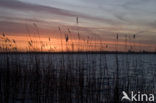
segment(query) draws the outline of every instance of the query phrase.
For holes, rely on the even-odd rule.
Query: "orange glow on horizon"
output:
[[[120,41],[117,42],[116,40],[112,41],[103,41],[79,39],[73,39],[69,37],[69,38],[68,42],[65,38],[54,37],[56,38],[48,37],[47,35],[39,37],[35,36],[33,36],[29,37],[25,35],[15,36],[16,35],[9,36],[11,35],[6,35],[5,37],[1,36],[0,43],[1,47],[1,51],[16,51],[11,49],[14,47],[15,48],[16,46],[18,52],[19,51],[27,51],[52,52],[67,52],[71,51],[75,52],[82,51],[114,51],[118,49],[120,51],[127,51],[131,49],[131,50],[135,51],[139,51],[141,49],[139,48],[148,47],[154,47],[154,45],[144,44],[132,42],[128,42]],[[4,39],[9,39],[9,41],[5,42],[7,41]],[[15,43],[13,42],[14,40],[15,42]]]

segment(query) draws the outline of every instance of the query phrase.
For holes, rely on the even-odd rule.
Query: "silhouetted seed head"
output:
[[[68,36],[69,35],[65,35],[66,42],[68,42],[68,38],[69,40]]]
[[[10,42],[10,39],[6,38],[5,41],[6,42]]]
[[[51,38],[49,36],[49,41],[51,41]]]
[[[16,42],[13,38],[13,43],[17,43]]]
[[[32,45],[31,41],[28,41],[29,46],[33,46]]]
[[[59,32],[61,32],[61,28],[59,27],[58,26]]]
[[[5,37],[5,34],[3,32],[2,36]]]
[[[78,24],[79,23],[78,16],[76,18],[76,23]]]
[[[136,35],[134,33],[133,37],[135,40]]]
[[[118,33],[116,36],[117,41],[119,37],[118,38]]]
[[[68,32],[71,33],[71,32],[68,27]]]
[[[88,38],[89,40],[89,35]]]

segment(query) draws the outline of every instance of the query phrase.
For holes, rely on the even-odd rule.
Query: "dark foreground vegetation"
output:
[[[31,54],[15,53],[9,54],[0,54],[0,103],[117,103],[121,102],[122,91],[126,91],[128,94],[131,91],[139,91],[143,93],[154,93],[156,85],[156,54],[142,54],[138,55],[130,54],[87,54],[89,53],[81,54],[46,54],[41,54],[29,53]]]

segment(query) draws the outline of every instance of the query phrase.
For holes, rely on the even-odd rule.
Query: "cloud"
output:
[[[45,23],[45,21],[43,20],[35,19],[31,18],[27,18],[15,17],[1,16],[0,15],[0,20],[6,21],[10,21],[23,22],[31,22],[31,23],[35,22],[39,22],[42,23],[40,22]],[[46,23],[47,23],[47,22],[46,21]]]
[[[26,11],[42,12],[52,13],[53,14],[54,13],[55,14],[67,16],[76,16],[70,11],[61,9],[53,7],[51,7],[40,5],[33,4],[21,2],[22,1],[12,0],[3,0],[1,1],[0,2],[0,7],[12,9]]]
[[[51,15],[55,14],[58,15],[70,17],[74,17],[79,16],[79,18],[83,18],[89,20],[94,20],[95,22],[97,21],[102,22],[113,25],[116,24],[120,23],[118,22],[120,21],[117,21],[110,19],[102,17],[92,16],[94,15],[89,15],[78,12],[63,9],[50,6],[41,5],[37,4],[34,4],[23,2],[16,0],[1,0],[0,3],[0,8],[7,8],[11,10],[13,9],[13,10],[21,11],[29,13],[31,12],[36,13],[40,13],[40,11],[42,15],[45,13],[47,13]],[[12,11],[14,12],[16,11]]]
[[[25,30],[24,24],[20,23],[13,22],[7,21],[0,21],[0,32],[14,33],[23,33]]]

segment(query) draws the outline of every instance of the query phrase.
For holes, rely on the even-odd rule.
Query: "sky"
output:
[[[119,33],[119,41],[118,39],[119,44],[125,44],[124,41],[126,40],[125,36],[129,37],[128,41],[130,46],[143,45],[139,47],[135,47],[135,49],[145,50],[149,50],[153,51],[156,47],[156,17],[156,0],[0,0],[0,32],[1,34],[5,33],[7,37],[5,38],[9,38],[16,39],[22,45],[27,45],[27,42],[31,40],[31,39],[36,40],[36,45],[38,44],[42,45],[38,42],[46,42],[45,45],[49,45],[47,48],[54,48],[54,44],[47,44],[47,42],[52,40],[58,43],[61,42],[60,38],[65,38],[61,35],[68,35],[70,44],[76,44],[78,49],[78,37],[76,38],[78,31],[82,40],[87,40],[94,44],[101,41],[106,45],[108,50],[107,44],[109,46],[109,50],[115,50],[116,40],[115,36]],[[66,45],[66,39],[62,41],[62,45]],[[55,46],[61,50],[61,48],[55,42]],[[78,24],[76,19],[78,16]],[[133,36],[135,33],[135,41]],[[83,41],[79,40],[79,44]],[[61,32],[58,29],[60,26]],[[4,45],[2,42],[0,46]],[[124,50],[122,46],[120,49]],[[50,38],[50,40],[45,38]],[[96,49],[95,47],[91,49]],[[21,48],[22,46],[17,47]]]

